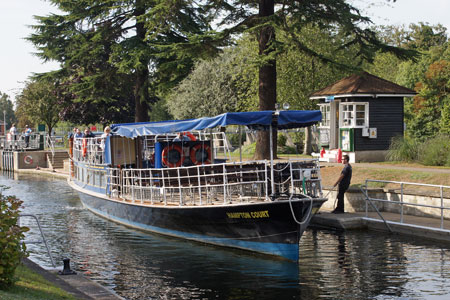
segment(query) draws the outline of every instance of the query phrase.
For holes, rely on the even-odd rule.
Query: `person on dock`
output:
[[[27,124],[25,127],[24,135],[25,139],[25,148],[28,148],[29,147],[29,143],[32,130],[31,129]]]
[[[10,131],[11,141],[15,142],[14,141],[16,140],[17,130],[14,123],[13,123],[11,127],[9,133]]]
[[[344,213],[344,195],[345,193],[348,189],[349,188],[352,176],[352,168],[350,164],[349,163],[349,156],[347,155],[343,155],[342,163],[344,164],[344,167],[340,175],[340,176],[336,182],[333,187],[335,187],[339,184],[338,190],[337,201],[337,205],[335,209],[334,209],[332,213],[338,214],[339,213]]]

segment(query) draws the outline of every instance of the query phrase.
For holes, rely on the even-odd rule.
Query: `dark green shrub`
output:
[[[277,138],[277,142],[278,146],[282,147],[286,146],[287,138],[284,133],[278,132]]]
[[[444,135],[438,135],[425,141],[424,141],[420,148],[419,160],[422,164],[430,166],[444,166],[449,165],[450,157],[450,136]]]
[[[232,146],[235,148],[239,147],[239,143],[240,139],[242,144],[246,141],[246,137],[245,132],[242,132],[242,136],[240,137],[239,133],[227,133],[227,137]]]
[[[393,138],[386,158],[391,161],[404,161],[408,162],[413,161],[417,161],[418,159],[419,150],[420,142],[413,138],[407,136],[403,137],[399,136]]]
[[[26,247],[23,241],[25,232],[29,230],[27,227],[21,227],[17,225],[19,215],[19,211],[22,201],[13,196],[4,196],[1,192],[5,187],[0,187],[0,288],[3,289],[10,287],[14,282],[14,273],[16,268],[19,264],[22,257],[26,256]]]

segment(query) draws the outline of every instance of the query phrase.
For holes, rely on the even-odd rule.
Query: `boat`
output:
[[[275,162],[271,151],[271,160],[232,161],[229,151],[225,149],[226,135],[220,129],[230,125],[240,130],[244,127],[250,130],[269,130],[271,142],[273,131],[311,126],[321,120],[321,111],[259,111],[229,113],[197,119],[138,123],[117,124],[111,125],[111,134],[105,137],[82,138],[74,139],[71,145],[71,169],[68,184],[78,192],[84,206],[95,214],[118,223],[141,230],[226,247],[236,248],[295,261],[299,260],[299,240],[313,216],[327,199],[323,197],[319,162],[315,159],[298,159]]]

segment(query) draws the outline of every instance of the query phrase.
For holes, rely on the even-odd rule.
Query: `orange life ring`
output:
[[[201,143],[192,147],[190,151],[190,159],[192,163],[196,165],[207,164],[211,164],[211,158],[212,158],[210,145],[205,144]],[[202,156],[198,159],[197,160],[197,155],[200,151]],[[204,151],[206,151],[206,158],[204,158],[204,154],[203,156]]]
[[[85,157],[87,153],[87,145],[88,141],[87,138],[83,138],[82,143],[82,153],[83,157]]]
[[[189,137],[191,141],[195,141],[197,140],[195,136],[190,132],[183,132],[183,135],[185,135]]]
[[[179,167],[183,164],[184,160],[183,152],[181,147],[179,145],[173,144],[165,147],[162,152],[162,162],[163,162],[165,166],[173,168],[174,167]],[[178,153],[179,159],[175,162],[171,162],[169,159],[171,156],[172,158]],[[173,151],[177,152],[177,153],[173,153]]]

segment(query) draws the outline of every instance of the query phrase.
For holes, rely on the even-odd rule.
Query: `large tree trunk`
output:
[[[312,151],[312,138],[311,127],[306,127],[305,130],[305,136],[304,149],[303,154],[307,155],[311,155]]]
[[[136,78],[134,90],[135,108],[135,122],[144,122],[149,120],[149,109],[148,100],[149,102],[148,84],[149,78],[148,63],[145,59],[141,59],[141,63],[136,70]],[[141,43],[144,43],[145,37],[145,29],[143,21],[136,21],[136,35],[138,39]],[[136,18],[145,14],[145,0],[136,0],[136,8],[134,12]]]
[[[275,109],[276,97],[276,60],[272,59],[265,65],[259,68],[259,109],[262,111]],[[266,55],[274,49],[268,49],[275,40],[275,32],[273,27],[268,26],[261,29],[259,35],[259,55]],[[255,159],[270,159],[270,143],[269,138],[270,136],[268,131],[260,131],[256,143]],[[259,17],[265,17],[270,16],[274,14],[274,0],[259,0]],[[276,158],[277,140],[276,130],[274,130],[273,138],[274,156]]]

